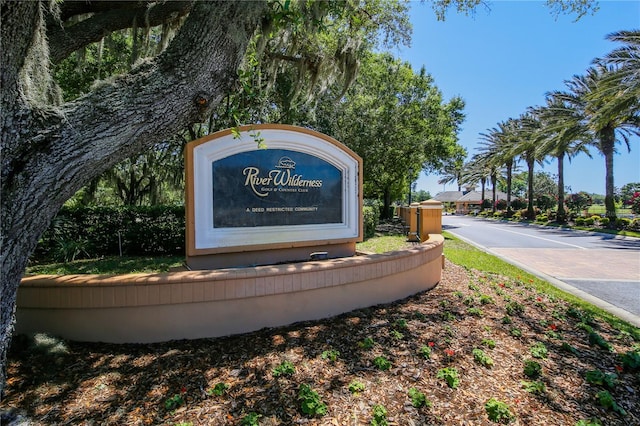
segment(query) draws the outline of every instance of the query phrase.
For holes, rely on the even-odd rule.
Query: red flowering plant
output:
[[[628,202],[633,213],[638,214],[640,214],[640,192],[634,192],[633,196],[632,197]]]

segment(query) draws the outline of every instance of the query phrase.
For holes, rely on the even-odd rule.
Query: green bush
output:
[[[616,218],[615,227],[620,230],[628,229],[628,228],[631,224],[631,220],[627,218]]]
[[[538,222],[543,223],[548,221],[548,216],[545,214],[541,214],[536,216],[535,221]]]
[[[606,217],[602,218],[600,218],[599,221],[600,225],[605,226],[605,227],[609,225],[610,221],[610,219]]]
[[[377,209],[374,206],[366,205],[363,208],[364,238],[370,238],[374,236],[376,228],[379,222],[379,214]]]
[[[122,207],[79,207],[63,208],[54,219],[50,227],[43,235],[34,253],[33,259],[67,261],[73,258],[118,255],[121,247],[123,255],[177,255],[184,254],[185,246],[185,210],[183,206],[153,206],[137,207],[126,206]]]
[[[584,226],[585,222],[585,218],[581,217],[577,217],[575,220],[575,225],[578,226]]]
[[[593,226],[595,222],[594,218],[592,217],[587,217],[589,218],[584,218],[583,223],[584,221],[584,225],[589,226]]]

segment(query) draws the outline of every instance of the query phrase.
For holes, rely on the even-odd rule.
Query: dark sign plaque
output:
[[[285,149],[259,149],[238,153],[212,162],[213,186],[213,228],[226,228],[301,225],[343,222],[343,176],[341,170],[324,160],[309,154]]]

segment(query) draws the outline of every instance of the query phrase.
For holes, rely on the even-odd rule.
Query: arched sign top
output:
[[[331,137],[308,129],[285,125],[255,125],[220,131],[188,144],[186,148],[187,194],[187,256],[194,256],[221,253],[276,249],[286,247],[304,247],[360,241],[362,237],[361,207],[362,203],[362,159],[351,150]]]

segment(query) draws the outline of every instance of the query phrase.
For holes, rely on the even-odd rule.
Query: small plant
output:
[[[595,332],[590,332],[589,335],[589,344],[594,345],[607,350],[613,352],[613,348],[599,333]]]
[[[406,320],[404,319],[399,319],[395,321],[394,326],[395,328],[400,329],[406,329],[408,328],[408,324]]]
[[[448,311],[445,311],[441,313],[441,319],[444,321],[453,321],[457,318],[456,317],[452,312]]]
[[[373,361],[374,365],[380,370],[385,371],[390,369],[391,367],[391,362],[384,357],[382,356],[377,356]]]
[[[621,407],[617,404],[612,395],[606,389],[597,393],[596,396],[600,405],[603,407],[611,410],[622,415],[626,415],[626,411]]]
[[[629,351],[621,355],[620,356],[622,364],[625,370],[632,371],[636,371],[640,370],[640,351],[636,350],[632,351]]]
[[[473,291],[480,291],[480,289],[477,285],[473,284],[469,284],[468,288]]]
[[[357,343],[360,348],[366,349],[370,349],[373,348],[375,344],[374,340],[370,337],[368,337],[363,340]]]
[[[523,372],[526,376],[531,378],[534,379],[538,378],[541,374],[542,373],[542,369],[541,365],[537,362],[532,360],[526,360],[524,363],[524,367]]]
[[[445,367],[447,368],[440,369],[437,374],[437,378],[444,379],[449,387],[453,389],[457,388],[459,386],[460,382],[458,370],[454,367]]]
[[[431,407],[431,402],[426,398],[425,394],[412,387],[408,390],[408,395],[411,400],[412,405],[416,408],[420,408],[424,406]]]
[[[251,412],[242,417],[240,424],[242,426],[259,426],[259,418],[262,417],[259,413]]]
[[[472,306],[475,304],[475,300],[474,297],[470,296],[468,296],[464,298],[463,303],[464,304],[467,306]]]
[[[452,294],[457,298],[463,298],[464,296],[462,292],[460,291],[456,291]]]
[[[404,334],[400,332],[397,330],[392,330],[391,332],[391,336],[396,339],[398,340],[402,340],[404,338]]]
[[[545,384],[541,381],[521,381],[521,382],[523,389],[528,392],[533,394],[540,395],[544,394],[546,390],[546,388]]]
[[[171,411],[176,409],[185,403],[184,399],[182,394],[176,394],[166,400],[165,401],[165,409]]]
[[[565,342],[563,342],[561,346],[561,350],[570,353],[574,355],[578,355],[578,353],[579,353],[577,349],[571,345]]]
[[[496,344],[494,340],[492,339],[483,339],[481,343],[484,347],[485,346],[490,349],[494,349],[496,346]]]
[[[273,377],[288,376],[292,376],[295,372],[295,367],[290,361],[286,360],[279,365],[272,370],[272,373]]]
[[[535,344],[530,348],[530,352],[533,357],[536,358],[542,359],[547,358],[548,352],[547,348],[546,347],[543,342],[539,342]]]
[[[506,315],[501,320],[502,323],[505,324],[511,324],[513,322],[510,316]]]
[[[487,413],[490,420],[497,423],[503,423],[507,424],[514,420],[515,420],[515,415],[511,411],[509,405],[505,403],[494,398],[490,398],[485,404],[485,409]]]
[[[587,383],[593,384],[606,387],[610,389],[614,389],[617,382],[618,375],[614,373],[606,373],[599,370],[591,370],[586,372],[586,379]]]
[[[489,304],[493,304],[494,303],[494,299],[491,296],[482,294],[480,297],[480,303],[483,305]]]
[[[382,405],[378,404],[373,406],[373,411],[371,421],[371,426],[386,426],[390,423],[387,421],[387,409]]]
[[[431,351],[431,347],[425,345],[421,347],[419,353],[426,359],[430,359],[432,350]]]
[[[493,366],[494,362],[489,356],[484,353],[481,349],[475,348],[472,352],[474,359],[477,363],[486,367],[489,368]]]
[[[357,380],[354,380],[349,384],[348,389],[352,394],[357,394],[364,391],[366,388],[365,384]]]
[[[387,417],[387,412],[386,408],[382,405],[375,405],[373,408],[372,420],[371,421],[371,426],[388,426]]]
[[[520,329],[516,327],[512,327],[510,330],[510,334],[515,337],[522,337],[522,333]]]
[[[212,388],[207,391],[208,395],[212,395],[221,396],[226,393],[229,388],[229,386],[225,383],[221,382],[219,383],[218,383]]]
[[[511,316],[515,314],[520,314],[524,312],[524,306],[518,302],[512,301],[505,305],[505,307],[507,314]]]
[[[306,384],[302,384],[299,388],[298,399],[301,404],[301,411],[306,415],[310,417],[322,416],[327,413],[327,406],[322,401],[319,395],[316,391],[312,390],[310,386]]]
[[[480,309],[476,307],[471,307],[467,309],[467,314],[472,315],[470,316],[482,317],[483,315],[483,311]]]
[[[323,359],[331,361],[329,362],[334,362],[339,358],[340,354],[340,352],[334,349],[330,349],[332,350],[326,350],[322,352],[321,357]]]

